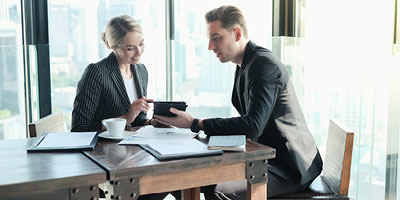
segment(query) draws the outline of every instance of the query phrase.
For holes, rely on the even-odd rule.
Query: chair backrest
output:
[[[58,112],[49,115],[32,123],[29,124],[29,131],[30,137],[38,137],[42,134],[46,132],[65,132],[65,128],[63,118],[63,112]]]
[[[324,166],[323,173],[322,177],[325,183],[327,183],[330,188],[334,190],[337,194],[347,196],[349,187],[351,165],[353,145],[354,136],[354,132],[347,129],[337,121],[333,120],[330,120],[327,143],[326,148]]]

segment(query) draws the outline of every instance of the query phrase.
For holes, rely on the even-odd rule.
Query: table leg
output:
[[[247,200],[266,200],[267,198],[267,183],[265,182],[261,183],[253,184],[247,183]]]
[[[191,188],[183,190],[182,191],[182,199],[185,200],[200,200],[200,187],[196,187],[198,188]]]

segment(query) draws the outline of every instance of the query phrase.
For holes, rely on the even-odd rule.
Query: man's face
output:
[[[222,23],[219,21],[213,21],[208,24],[208,28],[209,44],[208,49],[213,51],[222,63],[228,62],[234,60],[237,55],[236,50],[236,41],[234,31],[229,31],[222,27]]]

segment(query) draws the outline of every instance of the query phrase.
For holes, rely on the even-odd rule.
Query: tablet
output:
[[[161,115],[165,116],[174,117],[177,115],[172,113],[168,110],[172,107],[182,111],[185,111],[187,106],[185,101],[154,101],[154,115]]]

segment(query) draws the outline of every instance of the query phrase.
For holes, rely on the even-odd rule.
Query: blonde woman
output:
[[[141,56],[145,49],[144,37],[141,25],[133,18],[127,15],[123,15],[111,19],[108,23],[105,32],[102,33],[102,39],[106,47],[112,50],[108,57],[96,63],[89,64],[78,83],[77,90],[72,116],[72,131],[97,131],[102,129],[101,121],[104,119],[118,117],[126,119],[127,125],[135,126],[139,126],[151,124],[151,120],[147,120],[146,116],[149,106],[147,102],[152,100],[144,98],[147,94],[148,73],[144,64],[140,63]]]
[[[112,50],[109,56],[98,62],[93,64],[89,64],[83,74],[78,84],[72,115],[72,127],[71,131],[81,132],[86,131],[98,131],[104,129],[101,123],[103,119],[119,117],[126,119],[127,125],[135,126],[150,125],[152,120],[148,120],[146,116],[149,106],[147,102],[152,100],[144,98],[147,94],[148,73],[144,64],[140,63],[140,59],[145,48],[143,30],[137,20],[127,15],[123,15],[111,19],[108,23],[105,32],[102,33],[102,39],[106,47]],[[138,197],[140,199],[162,199],[168,194],[151,194]]]

